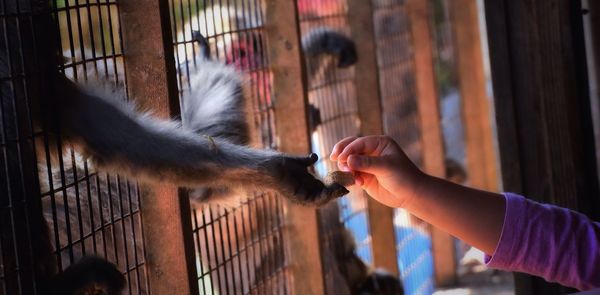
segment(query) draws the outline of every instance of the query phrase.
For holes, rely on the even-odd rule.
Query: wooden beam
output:
[[[600,217],[600,204],[596,163],[593,145],[592,125],[586,68],[580,1],[543,0],[505,1],[489,1],[485,2],[492,74],[495,94],[496,113],[504,189],[520,193],[532,199],[556,204],[577,210],[595,219]],[[515,281],[517,294],[566,294],[572,291],[559,286],[547,283],[542,279],[519,275]]]
[[[269,59],[271,63],[272,79],[271,92],[275,107],[275,118],[278,134],[278,145],[281,151],[297,154],[307,154],[311,151],[307,117],[307,95],[302,56],[296,1],[282,0],[266,1],[266,23],[265,27],[269,44]],[[305,207],[286,202],[285,211],[287,250],[287,256],[290,260],[292,288],[294,294],[324,294],[324,276],[321,258],[320,238],[317,212],[315,208]]]
[[[153,110],[155,115],[168,119],[179,113],[179,108],[175,66],[168,5],[167,1],[151,0],[121,0],[120,5],[120,18],[122,22],[123,43],[128,89],[130,96],[135,98],[137,104],[144,108]],[[190,211],[188,198],[180,194],[177,187],[160,183],[156,183],[141,188],[141,209],[145,242],[145,250],[150,288],[154,294],[197,294],[198,290]]]
[[[589,11],[588,15],[584,16],[584,21],[587,29],[586,32],[586,48],[588,63],[588,70],[590,82],[590,94],[595,141],[597,163],[600,163],[600,2],[592,0],[584,0],[584,5]],[[598,165],[598,174],[600,177],[600,165]]]
[[[462,113],[464,125],[468,178],[469,186],[495,192],[498,188],[498,182],[495,147],[494,143],[493,118],[491,118],[490,100],[487,94],[487,81],[485,76],[479,24],[477,0],[454,0],[445,2],[449,5],[451,24],[453,33],[462,108]]]
[[[359,58],[355,68],[355,74],[358,114],[361,122],[360,135],[370,135],[383,134],[383,126],[380,89],[375,45],[372,1],[358,0],[348,0],[348,17],[353,39],[356,45]],[[394,228],[394,209],[386,206],[371,198],[365,193],[367,200],[368,219],[373,257],[374,267],[383,268],[395,275],[399,275],[397,261],[396,242]]]
[[[407,7],[412,33],[415,70],[419,113],[421,121],[423,148],[423,167],[426,173],[443,178],[445,177],[445,157],[441,129],[439,103],[436,82],[433,65],[432,48],[432,40],[429,23],[429,11],[428,2],[424,0],[407,0]],[[454,283],[456,276],[455,260],[453,240],[450,235],[432,226],[431,234],[436,282],[440,287]]]

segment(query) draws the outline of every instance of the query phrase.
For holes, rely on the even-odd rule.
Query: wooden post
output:
[[[590,95],[593,121],[597,163],[600,163],[600,2],[592,0],[584,0],[584,5],[589,11],[589,15],[584,18],[584,22],[586,22],[587,31],[585,36],[587,47],[586,47],[588,62],[588,70],[590,81]],[[600,177],[600,165],[598,165],[598,174]]]
[[[478,15],[477,0],[453,0],[448,2],[454,40],[460,89],[465,136],[468,178],[470,186],[495,192],[498,188],[497,169],[494,142],[494,136],[489,99],[486,90],[487,83],[484,71],[484,62],[482,54]]]
[[[356,90],[358,111],[361,122],[361,135],[368,135],[383,134],[383,126],[377,63],[374,32],[372,0],[348,0],[348,15],[352,34],[352,38],[355,42],[359,59],[355,67]],[[371,198],[365,193],[367,200],[368,219],[370,232],[374,266],[383,268],[395,275],[399,275],[397,262],[396,243],[394,228],[394,210],[382,204]]]
[[[311,151],[307,117],[307,95],[302,56],[296,1],[282,0],[267,1],[265,30],[267,34],[269,45],[269,57],[273,77],[272,84],[272,97],[275,107],[275,120],[278,132],[278,145],[281,151],[297,154],[307,154]],[[298,206],[287,202],[285,208],[287,251],[291,262],[292,294],[324,294],[324,277],[321,259],[320,240],[317,210],[314,208]]]
[[[445,159],[440,121],[439,102],[437,92],[433,65],[431,35],[429,23],[429,9],[427,0],[407,0],[407,6],[411,27],[413,41],[418,103],[419,114],[421,121],[423,148],[423,165],[426,173],[443,178],[445,177]],[[454,283],[456,277],[454,249],[452,237],[448,234],[432,226],[431,232],[436,283],[441,286]]]
[[[175,66],[169,15],[168,1],[148,0],[121,0],[120,6],[127,81],[129,94],[144,108],[153,110],[156,115],[168,119],[179,113],[179,108]],[[189,199],[181,194],[176,186],[157,183],[141,188],[142,215],[146,261],[150,286],[153,294],[198,294],[193,238],[192,235]]]
[[[580,1],[543,0],[505,1],[491,1],[486,1],[486,16],[489,35],[490,58],[494,86],[500,155],[505,190],[520,193],[535,200],[553,203],[579,211],[597,220],[600,216],[600,203],[596,165],[593,144],[592,124],[586,70]],[[515,281],[518,294],[565,294],[571,291],[556,285],[548,284],[542,279],[519,275]]]

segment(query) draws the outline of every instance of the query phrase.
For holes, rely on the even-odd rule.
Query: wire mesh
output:
[[[316,171],[323,177],[328,171],[337,170],[333,162],[327,160],[328,156],[336,142],[348,136],[355,136],[359,135],[360,121],[358,115],[354,67],[339,68],[335,57],[306,56],[305,62],[307,69],[308,97],[313,115],[317,114],[321,117],[311,121],[320,123],[316,126],[312,126],[311,142],[313,151],[322,157],[316,165]],[[341,221],[355,236],[358,256],[368,263],[372,262],[371,242],[367,217],[367,203],[362,193],[354,191],[343,199],[320,210],[320,225],[323,242],[322,251],[323,262],[325,269],[326,293],[331,294],[340,294],[342,284],[336,281],[336,265],[338,261],[330,258],[335,256],[335,239],[339,239],[340,229],[336,224]],[[306,36],[314,30],[325,28],[330,28],[350,38],[351,34],[347,17],[348,9],[346,0],[297,0],[299,15],[301,35]],[[335,222],[330,219],[337,217],[339,221]]]
[[[145,265],[139,194],[137,185],[118,175],[111,175],[97,171],[91,164],[74,151],[61,146],[53,147],[44,139],[44,151],[38,154],[38,158],[45,160],[39,165],[42,202],[45,217],[48,223],[59,269],[64,270],[83,256],[92,255],[102,257],[114,263],[127,279],[126,292],[136,294],[148,292],[148,283]],[[66,76],[78,83],[106,89],[114,95],[119,95],[126,99],[125,71],[123,61],[118,5],[116,0],[53,0],[52,5],[60,40],[56,43],[60,44],[59,52],[63,55],[64,63],[58,68]],[[58,150],[57,154],[53,155],[53,149]]]
[[[465,153],[464,130],[461,112],[461,101],[455,56],[455,50],[453,42],[452,30],[448,7],[448,4],[443,0],[431,0],[430,4],[432,11],[431,17],[432,29],[434,64],[439,95],[442,130],[447,161],[452,161],[458,165],[465,167],[466,163]]]
[[[147,289],[137,187],[118,176],[101,175],[75,152],[63,148],[58,140],[57,146],[51,146],[46,130],[34,130],[29,103],[41,90],[33,77],[40,72],[35,68],[39,62],[32,53],[39,50],[36,46],[49,46],[40,40],[35,21],[53,14],[56,27],[46,29],[60,32],[58,52],[63,52],[65,62],[59,69],[68,77],[80,82],[86,81],[93,76],[97,81],[112,81],[111,87],[124,85],[117,5],[115,1],[53,1],[51,9],[33,1],[15,1],[1,2],[2,40],[1,74],[2,88],[2,137],[3,167],[1,208],[2,212],[0,282],[2,294],[36,294],[43,284],[53,272],[55,261],[60,272],[85,255],[101,256],[115,263],[128,280],[128,293],[145,293]],[[48,263],[41,265],[37,258],[47,259]],[[43,273],[30,273],[45,267]],[[44,51],[54,52],[53,48]]]
[[[422,151],[421,130],[415,81],[415,72],[410,24],[404,0],[372,0],[374,9],[374,24],[381,97],[384,132],[395,140],[417,165],[422,165]],[[404,210],[396,209],[394,222],[397,245],[397,259],[406,294],[431,294],[434,288],[431,243],[431,239],[428,228],[428,224],[412,216]]]
[[[18,1],[1,1],[0,7],[0,165],[0,294],[35,294],[41,290],[37,280],[42,280],[52,272],[52,264],[48,259],[50,248],[42,218],[39,197],[39,186],[35,161],[35,151],[34,138],[38,136],[33,127],[31,101],[36,95],[36,90],[31,88],[42,79],[41,74],[36,66],[34,37],[36,33],[32,24],[33,8]]]
[[[267,194],[258,194],[238,206],[225,208],[214,205],[193,204],[192,221],[195,244],[199,289],[201,294],[246,294],[250,293],[271,294],[285,294],[289,293],[288,268],[283,235],[283,205],[278,196]],[[251,142],[266,148],[277,149],[273,102],[270,92],[270,71],[264,31],[264,2],[260,0],[220,0],[216,1],[196,0],[170,0],[170,9],[175,51],[175,58],[178,65],[178,81],[180,93],[189,90],[193,92],[188,78],[194,67],[200,66],[197,60],[199,49],[192,39],[192,30],[198,31],[207,38],[212,56],[243,74],[247,108],[252,115]]]

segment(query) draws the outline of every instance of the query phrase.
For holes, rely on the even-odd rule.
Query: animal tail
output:
[[[347,36],[329,27],[319,27],[314,29],[302,38],[302,45],[305,55],[310,58],[317,57],[323,55],[331,55],[337,57],[337,67],[343,68],[353,65],[357,62],[358,58],[355,43]]]
[[[184,127],[192,130],[198,134],[213,137],[221,138],[237,144],[247,144],[249,139],[249,131],[246,119],[244,98],[242,90],[242,82],[240,77],[233,68],[216,61],[211,60],[209,43],[198,31],[193,31],[193,37],[200,47],[200,64],[190,72],[190,90],[184,92],[182,106],[182,119]]]

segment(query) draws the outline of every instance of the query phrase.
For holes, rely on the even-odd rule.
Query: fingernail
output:
[[[345,163],[340,163],[340,167],[341,171],[347,172],[351,172],[351,170],[349,166]]]
[[[348,160],[348,165],[352,168],[360,168],[362,164],[362,158],[359,156],[351,156]]]

